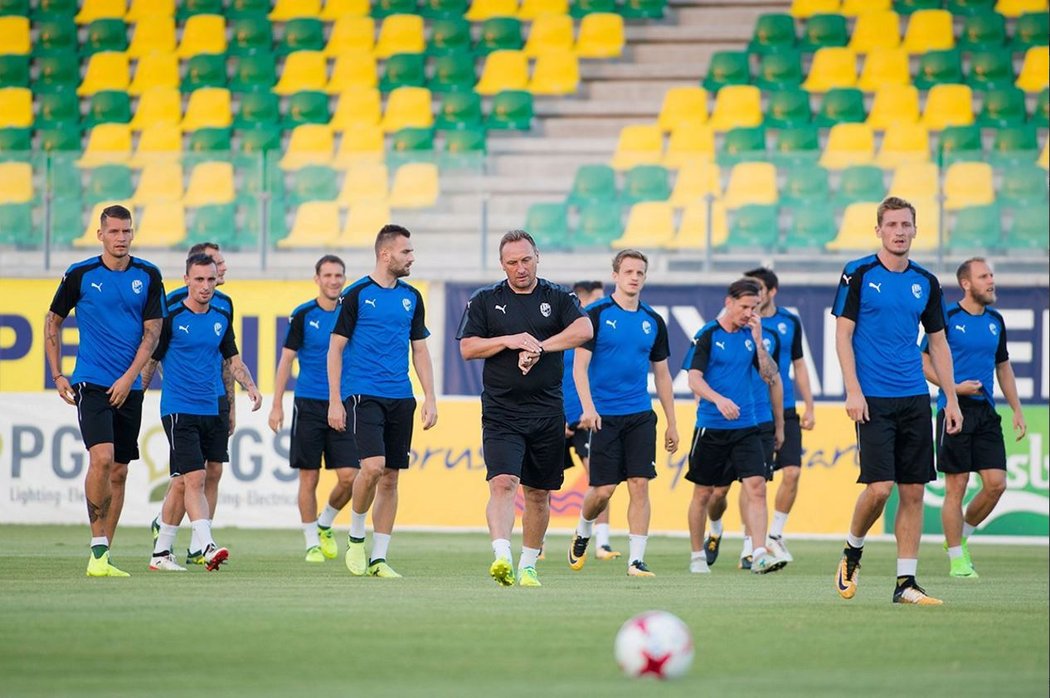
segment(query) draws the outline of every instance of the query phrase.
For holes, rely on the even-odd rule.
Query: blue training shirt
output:
[[[413,396],[409,375],[409,350],[411,342],[427,338],[430,334],[425,325],[425,312],[422,296],[415,288],[398,279],[393,288],[383,288],[368,275],[351,284],[343,291],[340,301],[340,310],[333,332],[348,338],[348,350],[344,357],[341,385],[341,397],[344,401],[349,395],[365,395],[395,399],[409,398]]]
[[[664,320],[650,307],[641,302],[635,312],[621,307],[611,295],[594,302],[585,309],[594,329],[593,336],[582,347],[592,352],[588,373],[592,399],[598,414],[608,416],[634,414],[651,410],[652,402],[648,389],[649,363],[666,360],[669,355],[668,333]]]
[[[755,373],[759,373],[758,356],[750,327],[728,333],[718,321],[714,320],[708,323],[697,332],[692,346],[686,356],[686,368],[701,371],[704,379],[714,391],[731,400],[738,406],[741,415],[735,420],[726,420],[713,403],[702,399],[698,403],[696,427],[701,428],[726,429],[740,429],[755,426],[757,422],[752,388]]]
[[[920,321],[927,334],[943,330],[945,325],[941,287],[935,276],[911,260],[903,272],[894,272],[887,269],[875,254],[847,263],[841,276],[832,311],[833,315],[850,319],[856,323],[852,340],[857,374],[863,394],[868,397],[907,397],[928,395],[928,389],[922,368],[921,352],[918,345],[918,328]]]
[[[100,255],[74,264],[67,269],[51,303],[50,311],[64,319],[75,307],[79,337],[79,345],[71,383],[88,383],[108,387],[118,380],[131,365],[142,341],[144,321],[162,318],[164,290],[160,271],[153,264],[133,256],[124,271],[107,269]],[[136,376],[131,389],[142,390],[141,378]]]
[[[804,358],[804,354],[802,346],[802,328],[800,319],[794,314],[782,308],[778,307],[773,315],[761,319],[763,328],[771,330],[778,335],[779,343],[779,352],[770,355],[777,363],[783,387],[783,408],[787,410],[796,407],[795,385],[791,377],[791,366],[794,361]]]
[[[756,422],[760,424],[774,421],[773,407],[770,395],[770,385],[761,377],[760,373],[755,371],[752,378],[752,389]],[[772,357],[778,357],[781,352],[779,338],[775,330],[763,328],[762,333],[764,345],[768,354]]]
[[[582,415],[582,405],[577,391],[573,373],[575,350],[570,348],[563,353],[564,366],[562,380],[562,391],[565,420],[567,424],[577,423]]]
[[[232,300],[228,295],[216,288],[210,301],[210,306],[227,313],[232,323],[234,315],[234,310]],[[169,293],[165,301],[166,312],[177,310],[188,296],[188,287],[184,286]],[[221,362],[215,367],[217,392],[220,397],[226,395],[226,387],[223,379]]]
[[[315,298],[298,306],[291,314],[288,330],[284,344],[284,348],[297,352],[299,369],[294,396],[301,398],[324,400],[328,400],[328,382],[327,357],[330,336],[338,318],[339,306],[330,311],[321,307]]]
[[[200,366],[221,365],[223,360],[238,354],[230,314],[210,304],[205,312],[195,313],[183,304],[169,307],[153,359],[164,362],[164,380],[161,392],[160,410],[162,416],[173,414],[218,415],[218,398],[225,390],[220,393],[210,371],[201,371]]]
[[[1007,348],[1007,331],[1001,314],[993,308],[987,306],[984,313],[977,315],[970,314],[957,302],[947,308],[945,333],[952,354],[955,384],[970,380],[981,381],[982,391],[979,396],[960,397],[960,400],[984,400],[994,406],[994,376],[996,365],[1010,360]],[[944,409],[947,400],[941,389],[938,394],[937,409]],[[928,338],[924,337],[921,348],[925,353],[929,351]]]

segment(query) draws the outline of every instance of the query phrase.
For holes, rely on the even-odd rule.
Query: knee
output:
[[[319,481],[319,471],[313,470],[299,470],[299,480],[300,488],[305,489],[315,489]]]
[[[385,460],[381,458],[371,458],[366,460],[362,460],[360,464],[359,475],[364,477],[368,480],[373,480],[383,477],[385,470]]]
[[[123,486],[126,482],[128,471],[128,465],[114,463],[110,470],[110,481],[112,485]]]
[[[986,479],[983,483],[982,488],[988,496],[996,500],[999,500],[1006,490],[1006,485],[1005,478]]]
[[[550,492],[546,490],[525,487],[524,490],[524,496],[527,504],[532,506],[547,507],[549,506],[550,496]]]
[[[867,491],[872,500],[880,505],[885,503],[888,499],[892,491],[893,486],[893,482],[878,482],[876,483],[871,483],[867,485]],[[908,490],[906,487],[900,487],[900,494],[902,502],[907,500],[908,496],[907,494]]]
[[[396,492],[399,480],[398,475],[399,471],[388,469],[384,471],[379,480],[379,488],[386,492]]]
[[[212,483],[216,483],[221,479],[223,472],[223,464],[220,462],[209,462],[206,463],[205,470],[205,477],[208,482]]]
[[[518,485],[518,479],[509,475],[497,475],[489,480],[489,489],[492,494],[498,496],[513,496],[517,489]]]
[[[781,470],[782,476],[782,484],[789,487],[797,487],[800,477],[800,467],[792,466],[790,467],[786,467]]]

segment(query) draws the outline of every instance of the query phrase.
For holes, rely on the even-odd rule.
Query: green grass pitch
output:
[[[623,561],[588,561],[582,572],[571,572],[563,560],[569,536],[550,536],[546,560],[539,565],[542,589],[499,588],[486,576],[491,552],[481,534],[395,533],[390,561],[405,579],[351,578],[340,558],[317,566],[302,562],[302,536],[296,531],[217,530],[217,540],[231,549],[231,562],[218,572],[154,573],[148,572],[149,530],[120,529],[113,557],[131,579],[86,579],[87,526],[2,526],[0,532],[0,695],[6,696],[443,696],[729,696],[754,695],[1045,696],[1048,684],[1048,547],[972,544],[980,580],[950,580],[940,545],[923,544],[919,582],[947,604],[936,609],[891,605],[895,554],[891,543],[868,543],[857,598],[846,602],[836,595],[832,581],[842,544],[832,541],[790,541],[796,562],[777,574],[758,577],[734,569],[739,540],[727,540],[711,575],[688,575],[688,542],[679,538],[652,537],[647,558],[656,579],[628,579]],[[624,679],[613,662],[612,645],[617,627],[633,613],[655,608],[671,610],[691,626],[697,650],[693,668],[684,679],[664,683]],[[183,530],[178,541],[183,550],[189,533]]]

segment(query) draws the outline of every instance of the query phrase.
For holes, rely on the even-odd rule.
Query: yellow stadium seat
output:
[[[356,125],[376,125],[380,123],[381,117],[381,100],[379,90],[369,87],[358,87],[348,89],[340,94],[336,108],[329,125],[335,131],[341,132]]]
[[[795,17],[800,19],[810,17],[816,14],[835,14],[839,12],[840,8],[840,0],[792,0],[791,4],[790,13]]]
[[[940,208],[936,198],[924,199],[916,197],[910,200],[916,210],[916,236],[913,240],[911,250],[919,252],[929,252],[937,249],[940,243],[939,239],[940,231]]]
[[[625,42],[625,33],[623,16],[615,13],[591,13],[584,16],[580,22],[579,33],[574,50],[580,58],[590,58],[601,59],[618,57],[622,55]]]
[[[326,165],[331,161],[334,142],[332,133],[327,125],[313,124],[304,124],[294,128],[291,133],[287,149],[280,163],[282,169],[289,170],[296,170],[307,165]]]
[[[231,162],[212,161],[199,163],[193,168],[183,202],[188,207],[197,207],[207,205],[232,203],[236,197],[233,166]]]
[[[341,168],[350,168],[365,163],[381,163],[384,158],[384,135],[382,129],[379,125],[371,125],[359,124],[345,129],[333,161],[333,166]]]
[[[132,146],[131,128],[127,124],[110,123],[98,124],[89,131],[87,144],[78,163],[81,167],[93,167],[105,164],[126,162],[131,154]]]
[[[338,18],[334,23],[324,50],[325,55],[331,57],[339,57],[348,52],[353,52],[355,56],[361,53],[373,54],[375,47],[375,21],[371,17],[363,16],[347,16]]]
[[[430,90],[418,87],[399,87],[390,92],[381,123],[384,131],[391,132],[406,128],[430,128],[433,124],[432,99]]]
[[[34,120],[33,109],[33,96],[30,88],[18,87],[8,87],[0,89],[0,128],[14,127],[19,128],[28,128],[32,126]]]
[[[190,95],[182,126],[184,131],[193,131],[203,128],[229,128],[233,120],[232,116],[231,95],[228,89],[221,88],[201,88],[193,91]]]
[[[315,91],[324,91],[328,83],[327,74],[327,62],[323,53],[318,51],[296,51],[287,56],[279,79],[272,91],[279,95],[290,95],[300,91],[308,90]]]
[[[0,167],[0,204],[23,203],[32,201],[34,197],[32,164],[22,162],[1,162]]]
[[[930,130],[941,130],[949,126],[960,126],[971,125],[974,121],[973,106],[973,96],[971,88],[967,85],[949,84],[939,84],[932,87],[928,92],[922,119],[922,123]]]
[[[345,226],[337,239],[332,243],[335,248],[371,248],[374,244],[376,235],[381,228],[391,220],[390,207],[384,202],[363,202],[351,208],[348,214]]]
[[[858,88],[867,92],[875,92],[883,87],[893,85],[911,85],[908,52],[901,48],[874,48],[866,56],[860,76],[857,83]]]
[[[944,209],[949,210],[954,210],[970,206],[977,206],[994,203],[995,199],[995,192],[992,167],[988,163],[980,162],[955,162],[945,170],[944,187]]]
[[[920,163],[930,161],[929,131],[923,124],[913,123],[897,122],[888,127],[885,132],[875,162],[880,167],[887,169],[892,169],[906,163]]]
[[[671,249],[694,251],[706,249],[708,244],[709,217],[710,221],[711,247],[716,248],[724,245],[728,239],[728,227],[725,206],[721,201],[715,201],[710,207],[707,201],[701,200],[687,205],[683,210],[677,235],[665,246]]]
[[[824,47],[816,51],[807,77],[803,84],[803,88],[811,92],[824,92],[834,88],[853,87],[857,82],[856,55],[850,48],[836,47]]]
[[[475,91],[482,95],[490,96],[505,90],[525,90],[528,86],[528,60],[523,51],[499,50],[489,54],[486,58],[479,81],[475,87]]]
[[[1016,86],[1029,93],[1037,93],[1048,87],[1048,77],[1050,77],[1050,50],[1047,46],[1031,47],[1026,52],[1020,73],[1016,82]]]
[[[668,89],[664,96],[658,118],[658,122],[662,130],[666,132],[672,131],[681,123],[703,124],[708,120],[707,93],[701,86],[680,86]]]
[[[891,10],[877,12],[867,12],[858,16],[849,43],[849,48],[859,54],[865,54],[876,48],[896,48],[900,43],[900,28],[899,15]]]
[[[868,13],[876,13],[892,9],[893,5],[892,0],[843,0],[839,13],[848,17],[856,17]]]
[[[773,164],[766,162],[745,162],[737,164],[731,169],[723,200],[727,209],[732,210],[748,204],[775,204],[778,200],[778,192],[776,180],[776,169]]]
[[[439,178],[437,164],[416,162],[405,164],[398,168],[394,176],[390,191],[389,204],[391,208],[422,208],[435,206],[439,195]]]
[[[0,16],[0,37],[3,37],[3,54],[12,55],[28,55],[31,50],[31,44],[30,23],[28,18],[24,16],[15,16]]]
[[[528,90],[537,95],[564,95],[576,93],[580,81],[578,60],[575,54],[570,50],[556,51],[552,50],[543,53],[536,58],[532,77],[528,84]]]
[[[172,53],[149,53],[138,60],[133,79],[127,89],[129,94],[137,96],[142,94],[153,87],[164,87],[179,88],[179,67],[177,57]]]
[[[884,130],[897,123],[914,124],[920,120],[919,92],[913,85],[888,85],[876,91],[872,102],[872,106],[866,122],[872,128],[876,130]]]
[[[401,15],[390,15],[383,20],[374,52],[377,58],[385,59],[395,54],[404,53],[424,53],[426,46],[424,31],[424,24],[422,16],[414,14],[405,14]]]
[[[534,58],[547,51],[567,51],[573,48],[573,19],[565,14],[545,14],[535,19],[532,23],[523,50],[528,57]]]
[[[998,0],[995,6],[995,11],[1005,16],[1015,18],[1026,13],[1047,12],[1048,4],[1046,0]]]
[[[518,10],[517,17],[523,21],[533,21],[544,15],[550,14],[557,15],[567,15],[569,11],[569,5],[568,0],[522,0],[521,4]]]
[[[716,95],[714,108],[707,124],[717,131],[725,131],[733,128],[759,126],[762,122],[761,99],[760,89],[751,85],[730,85],[721,88]]]
[[[153,87],[142,94],[138,101],[138,105],[130,124],[133,131],[140,131],[148,127],[158,124],[178,125],[181,120],[181,94],[177,88],[163,87]]]
[[[321,13],[321,0],[276,0],[273,5],[272,9],[268,16],[271,21],[285,22],[292,19],[299,18],[317,18]]]
[[[331,245],[339,235],[340,230],[339,219],[339,204],[333,201],[308,201],[300,205],[296,211],[293,226],[289,235],[277,242],[277,246],[281,248],[326,247]]]
[[[72,241],[72,245],[77,248],[97,248],[99,243],[98,235],[99,223],[102,211],[107,207],[111,205],[121,205],[131,210],[132,206],[131,201],[105,201],[99,203],[94,206],[82,236]]]
[[[199,14],[188,18],[183,28],[182,37],[176,52],[179,58],[186,59],[201,54],[221,54],[226,52],[227,46],[225,19],[222,15]]]
[[[829,169],[840,169],[853,165],[868,164],[872,162],[874,151],[874,135],[872,130],[867,124],[859,123],[841,123],[835,125],[830,129],[826,146],[820,160],[821,165]]]
[[[955,45],[953,29],[952,16],[949,11],[941,9],[928,9],[916,11],[910,16],[902,44],[903,48],[912,54],[920,54],[930,51],[951,49]]]
[[[686,122],[681,122],[670,134],[662,163],[665,167],[673,169],[682,168],[693,162],[700,163],[707,163],[713,160],[715,151],[715,142],[714,131],[709,125]]]
[[[493,17],[515,17],[518,12],[518,4],[517,0],[473,0],[466,14],[464,15],[466,19],[472,22],[480,22]]]
[[[174,201],[180,201],[183,196],[183,171],[179,162],[169,162],[150,163],[142,169],[132,200],[135,205],[142,206],[157,202]]]
[[[131,0],[130,6],[127,11],[124,17],[125,22],[132,23],[137,23],[159,17],[173,18],[175,14],[175,0]]]
[[[98,19],[123,19],[127,9],[125,0],[84,0],[84,1],[74,19],[77,24],[88,24]]]
[[[1037,164],[1045,170],[1050,170],[1050,139],[1045,144],[1037,160]]]
[[[352,166],[347,170],[337,201],[340,205],[351,208],[363,202],[386,203],[389,193],[388,183],[389,177],[388,169],[385,164],[364,162]]]
[[[669,202],[676,207],[685,207],[693,204],[710,196],[717,198],[721,198],[721,174],[718,165],[700,160],[692,160],[683,164],[678,171],[677,175]]]
[[[77,96],[90,96],[100,91],[115,90],[127,90],[129,86],[129,68],[127,55],[123,52],[100,52],[92,55],[89,59],[84,77],[77,90]]]
[[[895,169],[888,192],[889,196],[896,196],[909,201],[922,200],[935,200],[939,195],[939,169],[936,163],[928,162],[911,162],[902,164]]]
[[[824,246],[829,250],[868,250],[873,248],[877,241],[875,233],[877,208],[879,204],[870,202],[851,203],[845,210],[836,237]]]
[[[153,163],[179,160],[183,149],[181,129],[178,125],[164,124],[157,124],[143,130],[131,160],[132,167],[141,168]]]
[[[157,15],[145,17],[136,24],[127,53],[129,57],[139,59],[153,52],[169,53],[176,49],[176,30],[175,21],[172,16]]]
[[[324,22],[337,22],[344,17],[363,17],[368,15],[370,10],[370,5],[369,0],[326,0],[319,16]]]
[[[182,244],[186,237],[185,212],[181,201],[168,201],[166,202],[155,202],[144,207],[136,234],[136,245],[144,247],[170,247]]]
[[[658,123],[629,125],[621,130],[615,152],[612,159],[612,167],[619,170],[625,170],[640,164],[660,164],[663,147],[663,136]]]
[[[672,205],[667,202],[639,202],[631,207],[623,235],[610,243],[614,249],[637,248],[658,248],[669,244],[675,236],[674,213]]]
[[[369,88],[375,88],[378,83],[376,64],[375,59],[369,51],[359,50],[349,50],[338,55],[334,62],[331,77],[326,87],[326,91],[330,94],[340,94],[350,89]]]

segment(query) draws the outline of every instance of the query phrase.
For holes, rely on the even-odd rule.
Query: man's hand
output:
[[[229,400],[230,406],[228,412],[228,436],[232,436],[234,434],[236,427],[236,409],[234,400]]]
[[[967,380],[960,383],[956,384],[956,392],[958,396],[971,396],[980,395],[982,391],[982,383],[978,380]]]
[[[68,380],[65,376],[59,376],[55,381],[55,386],[60,396],[68,405],[76,405],[75,394]]]
[[[539,360],[541,353],[523,350],[519,352],[518,366],[524,376],[536,365]]]
[[[815,417],[813,407],[806,407],[800,420],[800,428],[806,430],[813,430],[815,426]]]
[[[1026,435],[1027,431],[1026,423],[1022,412],[1019,410],[1013,413],[1013,426],[1016,436],[1016,440],[1019,441]]]
[[[260,393],[255,385],[251,385],[247,390],[250,399],[252,404],[251,412],[258,411],[261,407],[263,399],[262,394]]]
[[[750,327],[754,341],[758,344],[763,343],[761,319],[757,314],[753,314],[748,322],[748,326]]]
[[[774,439],[775,443],[775,451],[779,451],[782,447],[784,443],[784,431],[783,426],[776,426],[775,429],[775,435]]]
[[[576,431],[572,429],[567,422],[565,425],[565,439],[569,439],[573,437]]]
[[[328,413],[328,424],[330,428],[341,432],[346,430],[346,413],[345,408],[342,403],[330,401]]]
[[[521,333],[513,335],[509,335],[505,337],[505,345],[508,350],[520,350],[535,353],[539,353],[540,349],[540,341],[528,333]]]
[[[114,407],[121,407],[129,394],[134,381],[134,377],[120,376],[110,387],[106,392],[109,397],[109,404]]]
[[[678,450],[679,444],[679,436],[675,425],[669,425],[665,431],[665,449],[669,454],[673,454]]]
[[[944,421],[946,432],[953,435],[960,433],[962,428],[963,418],[957,401],[946,404],[944,411]]]
[[[579,427],[577,428],[598,431],[601,429],[601,417],[594,408],[590,409],[584,408],[579,421]]]
[[[845,405],[848,416],[855,422],[861,423],[865,423],[870,420],[868,405],[863,394],[859,392],[855,394],[847,394]]]
[[[740,415],[740,410],[738,405],[730,399],[725,397],[719,396],[719,398],[715,400],[715,405],[724,418],[730,421],[738,419]]]
[[[271,409],[268,420],[268,425],[275,434],[283,427],[283,422],[284,416],[283,409],[283,405],[275,402]]]
[[[424,430],[428,430],[434,426],[437,422],[438,416],[436,402],[433,398],[426,398],[423,403],[420,414],[422,424]]]

